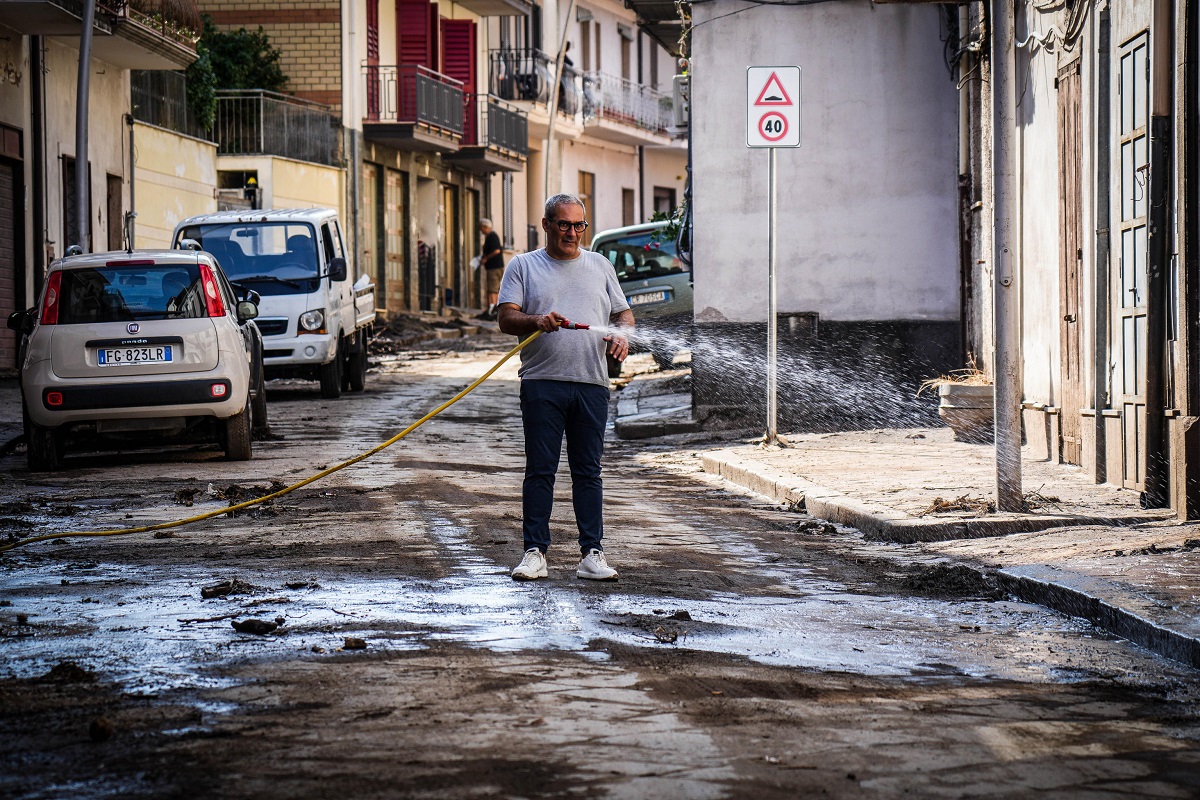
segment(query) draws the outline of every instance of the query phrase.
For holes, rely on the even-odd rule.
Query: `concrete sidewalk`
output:
[[[929,428],[790,435],[786,447],[765,448],[752,443],[702,452],[704,470],[794,509],[861,530],[873,556],[926,563],[933,558],[969,567],[1019,598],[1090,620],[1101,628],[1171,658],[1200,668],[1200,525],[1176,523],[1168,511],[1140,509],[1136,492],[1095,484],[1079,469],[1030,458],[1027,448],[1022,469],[1029,514],[998,514],[986,507],[994,495],[994,450],[991,446],[956,442],[948,428]],[[640,401],[634,418],[618,408],[617,435],[625,422],[650,430],[661,421],[664,433],[698,428],[676,409],[657,422]],[[637,398],[676,395],[655,388],[678,388],[679,376],[653,373],[636,378],[623,392],[641,382]],[[677,395],[666,408],[682,406]]]

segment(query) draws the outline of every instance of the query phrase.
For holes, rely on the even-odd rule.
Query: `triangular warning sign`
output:
[[[793,102],[775,72],[772,73],[755,101],[755,106],[792,106]]]

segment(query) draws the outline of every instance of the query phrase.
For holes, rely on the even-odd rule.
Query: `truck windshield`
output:
[[[306,293],[316,290],[320,277],[316,234],[311,224],[292,222],[255,222],[188,226],[180,231],[180,239],[193,239],[216,258],[230,280],[236,283],[251,284],[253,289],[263,295]]]

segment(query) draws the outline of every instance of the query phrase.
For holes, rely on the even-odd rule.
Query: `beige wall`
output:
[[[150,125],[135,123],[136,156],[134,180],[137,211],[135,241],[138,248],[170,247],[173,230],[176,224],[189,216],[215,212],[217,207],[214,191],[216,184],[216,144]]]
[[[337,209],[344,228],[347,217],[345,213],[344,174],[341,169],[278,157],[264,156],[220,156],[215,166],[218,171],[253,171],[257,173],[263,208],[275,209],[320,207]]]

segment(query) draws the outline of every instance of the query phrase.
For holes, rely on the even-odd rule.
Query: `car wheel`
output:
[[[337,350],[333,359],[328,363],[321,366],[319,370],[322,397],[328,399],[335,399],[341,396],[343,376],[343,362],[344,354],[341,337],[338,338]]]
[[[61,465],[62,449],[62,436],[58,430],[41,426],[34,423],[26,417],[25,428],[27,451],[27,466],[32,471],[47,472],[57,470]]]
[[[265,385],[265,369],[260,361],[258,365],[257,374],[255,383],[256,391],[251,404],[252,432],[255,436],[261,438],[269,434],[269,428],[267,404]]]
[[[616,359],[610,355],[606,354],[608,378],[616,378],[620,376],[623,368],[623,362]]]
[[[250,403],[238,414],[220,422],[222,429],[221,441],[225,454],[226,459],[230,461],[244,461],[252,459],[251,428],[251,415]]]
[[[355,336],[356,346],[349,354],[347,360],[348,387],[351,391],[360,392],[364,390],[368,364],[367,341],[365,329],[360,329]]]

